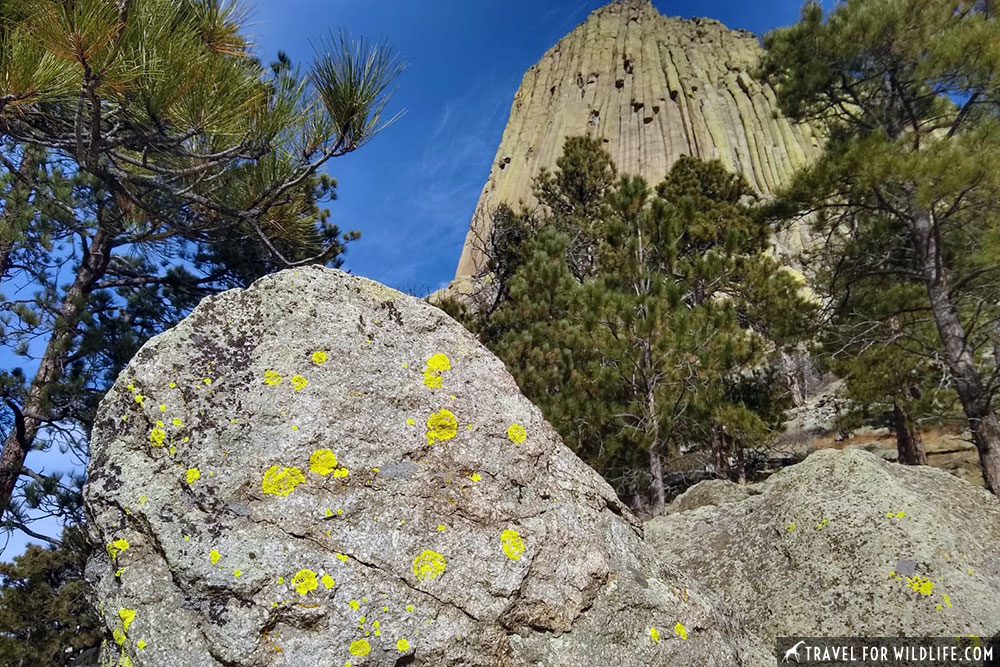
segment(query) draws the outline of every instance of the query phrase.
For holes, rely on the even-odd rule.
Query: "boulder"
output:
[[[646,541],[664,562],[723,595],[741,625],[771,645],[778,636],[963,636],[994,637],[1000,630],[1000,501],[984,490],[935,468],[899,466],[861,449],[825,449],[747,489],[722,492],[717,481],[700,492],[698,484],[677,500],[689,506],[646,523]]]
[[[660,563],[642,540],[642,527],[599,476],[568,450],[498,361],[458,324],[432,306],[370,281],[314,266],[268,276],[250,287],[207,298],[178,326],[146,343],[99,406],[85,496],[89,527],[103,548],[87,564],[107,629],[112,665],[200,667],[452,665],[759,665],[771,661],[770,649],[736,626],[692,576]]]

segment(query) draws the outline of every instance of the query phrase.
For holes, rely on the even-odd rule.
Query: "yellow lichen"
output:
[[[201,475],[199,469],[196,467],[192,467],[187,470],[186,475],[186,479],[188,484],[192,484],[196,480],[200,479]]]
[[[414,605],[410,604],[405,608],[406,612],[411,613],[415,610],[415,609]]]
[[[136,616],[136,610],[127,608],[120,608],[118,614],[122,622],[122,630],[127,633],[131,624],[134,620]]]
[[[127,539],[123,538],[119,538],[107,545],[107,550],[112,561],[117,559],[118,554],[128,549],[130,545]]]
[[[147,643],[147,642],[143,640],[139,640],[136,645],[137,649],[142,650],[146,649]]]
[[[276,386],[281,384],[283,380],[282,376],[276,372],[272,370],[267,370],[264,375],[264,379],[265,383],[272,386]]]
[[[924,595],[929,596],[933,593],[934,583],[933,581],[920,575],[915,575],[911,577],[906,577],[908,587],[915,591]]]
[[[360,607],[360,603],[356,600],[351,600],[348,604],[351,609],[357,611]]]
[[[319,350],[314,352],[311,356],[312,362],[318,365],[325,363],[327,360],[327,355],[325,351]]]
[[[213,548],[209,553],[211,563],[214,565],[221,559],[221,555],[219,551]]]
[[[396,643],[397,651],[404,653],[410,650],[410,645],[408,641],[404,638],[400,638]]]
[[[446,529],[447,528],[445,524],[440,524],[437,526],[437,530],[440,532],[444,532]]]
[[[423,373],[423,382],[429,388],[434,389],[443,388],[443,383],[442,373],[451,369],[450,360],[445,354],[438,353],[433,355],[427,360]]]
[[[674,633],[678,636],[683,640],[685,640],[688,638],[688,634],[687,630],[683,624],[679,620],[674,627]]]
[[[325,573],[321,578],[321,581],[325,588],[329,590],[335,586],[335,581],[330,575]]]
[[[516,445],[523,443],[526,439],[526,432],[523,426],[517,423],[512,423],[507,430],[507,437]]]
[[[234,577],[238,578],[242,576],[242,572],[240,569],[236,569],[233,573]]]
[[[432,445],[437,441],[444,441],[454,438],[457,434],[457,429],[458,423],[454,414],[448,410],[443,409],[438,412],[431,414],[427,421],[427,426],[426,437],[428,444]]]
[[[336,455],[329,449],[318,449],[311,454],[309,461],[310,467],[310,471],[316,474],[324,476],[333,472],[338,468],[338,461]]]
[[[482,478],[480,474],[478,473],[472,473],[470,476],[470,480],[474,482],[480,482]]]
[[[335,557],[339,560],[343,562],[347,562],[349,557],[347,555],[340,553],[334,553]]]
[[[370,653],[371,647],[368,641],[363,639],[362,639],[351,642],[349,649],[350,653],[355,656],[364,656]]]
[[[113,631],[113,638],[116,643],[120,646],[124,644],[127,638],[126,633],[119,628],[115,628]]]
[[[660,633],[657,628],[653,627],[649,627],[649,633],[651,638],[653,642],[660,642]]]
[[[307,569],[302,569],[294,575],[291,581],[292,584],[300,595],[305,596],[308,592],[318,588],[317,576],[314,571]]]
[[[291,384],[294,390],[298,391],[304,388],[308,384],[308,380],[304,377],[300,375],[296,375],[291,378]]]
[[[151,430],[149,438],[152,447],[161,447],[165,444],[166,433],[164,429],[159,427],[156,427]]]
[[[518,532],[512,529],[507,529],[502,532],[501,537],[501,542],[502,550],[509,559],[519,561],[525,549],[524,543]]]
[[[305,481],[305,478],[301,470],[295,467],[284,467],[273,464],[265,473],[262,483],[262,489],[264,493],[282,496],[288,496],[297,485]]]
[[[414,574],[419,581],[429,580],[433,580],[444,572],[446,568],[446,562],[442,554],[431,550],[425,550],[414,559],[412,567]]]

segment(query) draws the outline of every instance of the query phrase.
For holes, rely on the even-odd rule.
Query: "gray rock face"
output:
[[[756,37],[749,32],[728,29],[716,20],[704,19],[685,20],[661,16],[648,0],[624,0],[598,9],[583,23],[544,54],[539,62],[527,71],[513,100],[510,116],[488,178],[475,211],[456,272],[456,280],[475,275],[484,266],[483,239],[487,239],[491,213],[500,203],[533,205],[532,180],[542,168],[554,169],[566,136],[587,135],[601,138],[621,172],[640,175],[653,184],[661,181],[680,156],[687,155],[720,160],[729,168],[744,175],[752,187],[765,194],[772,193],[819,153],[821,138],[811,126],[791,123],[778,112],[774,91],[752,77],[762,51]],[[803,246],[805,230],[795,227],[777,236],[778,250],[795,252]]]
[[[266,277],[249,288],[208,298],[177,327],[145,344],[103,401],[93,437],[85,504],[95,538],[108,547],[88,563],[118,666],[225,667],[380,665],[759,665],[771,659],[768,649],[735,626],[691,578],[659,563],[641,539],[642,528],[603,480],[568,450],[498,361],[459,325],[433,307],[367,280],[332,270],[309,268]]]
[[[989,493],[936,468],[899,466],[860,449],[822,450],[741,493],[725,493],[715,484],[698,493],[699,484],[687,493],[690,508],[646,523],[646,541],[665,562],[724,595],[742,625],[770,644],[777,636],[993,636],[1000,631],[1000,501]]]

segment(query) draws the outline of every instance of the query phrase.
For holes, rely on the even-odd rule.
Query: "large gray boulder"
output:
[[[681,510],[646,522],[646,541],[663,561],[723,595],[744,626],[769,644],[778,636],[964,636],[992,637],[1000,631],[1000,502],[988,492],[935,468],[899,466],[861,449],[817,451],[800,464],[787,468],[759,484],[732,491],[722,482],[694,486],[684,497]]]
[[[145,344],[102,402],[92,440],[86,507],[94,537],[108,547],[89,562],[115,662],[121,666],[225,667],[380,665],[759,665],[771,660],[769,649],[736,627],[690,575],[659,564],[641,538],[642,528],[604,481],[567,449],[499,362],[456,322],[420,300],[332,269],[306,268],[263,278],[251,287],[208,298],[177,327]]]

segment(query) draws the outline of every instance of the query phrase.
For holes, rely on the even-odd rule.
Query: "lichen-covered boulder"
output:
[[[315,267],[265,277],[251,287],[208,298],[177,327],[145,344],[102,402],[93,436],[85,503],[94,537],[107,547],[89,562],[115,662],[123,666],[225,667],[381,665],[716,665],[761,664],[771,659],[767,648],[733,626],[704,590],[656,560],[641,540],[641,527],[602,479],[569,451],[494,356],[437,308],[364,279]]]
[[[816,452],[804,461],[738,493],[725,495],[714,485],[708,494],[687,493],[707,500],[698,507],[653,519],[645,524],[646,539],[663,561],[723,594],[742,625],[770,644],[778,636],[993,636],[1000,632],[1000,505],[996,497],[939,469],[896,465],[860,449],[840,451],[829,449]]]

